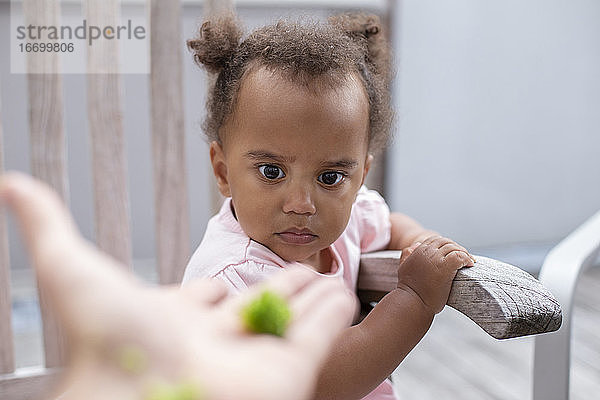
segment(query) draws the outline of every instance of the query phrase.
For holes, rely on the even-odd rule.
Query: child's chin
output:
[[[279,249],[280,251],[275,252],[278,256],[287,262],[293,262],[304,263],[308,261],[312,258],[315,257],[318,252],[312,251],[306,251],[309,249]]]

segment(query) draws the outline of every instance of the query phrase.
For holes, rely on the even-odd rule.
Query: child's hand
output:
[[[398,288],[411,291],[416,294],[433,313],[439,313],[444,307],[448,298],[452,282],[458,269],[474,265],[474,259],[468,254],[467,250],[450,239],[438,236],[431,236],[421,243],[417,242],[402,251],[398,273]]]

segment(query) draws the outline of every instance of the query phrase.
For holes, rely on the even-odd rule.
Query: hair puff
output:
[[[203,66],[210,72],[217,73],[221,71],[228,63],[237,50],[243,33],[242,29],[238,20],[233,14],[226,14],[204,22],[199,29],[198,37],[187,41],[187,46],[193,53],[194,60],[198,65]]]
[[[375,68],[377,73],[384,75],[388,80],[390,71],[390,53],[386,37],[386,33],[380,19],[377,15],[361,13],[346,13],[332,16],[328,20],[330,24],[345,32],[350,37],[364,46],[368,62]]]

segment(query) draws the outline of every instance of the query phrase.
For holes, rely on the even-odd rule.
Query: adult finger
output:
[[[225,301],[222,305],[227,308],[239,309],[253,299],[259,294],[266,290],[271,291],[286,299],[291,297],[301,290],[312,281],[318,277],[316,273],[306,268],[290,268],[275,275],[263,283],[255,286],[240,295]]]
[[[117,286],[130,285],[133,279],[117,266],[116,262],[98,251],[81,238],[68,211],[55,192],[43,183],[23,174],[13,172],[0,177],[0,198],[15,214],[29,253],[35,267],[40,288],[48,294],[47,298],[63,311],[69,309],[66,314],[73,315],[83,300],[88,299],[95,293],[116,293]]]
[[[217,304],[227,297],[228,293],[228,288],[220,279],[195,279],[180,289],[180,294],[199,306],[213,306]]]
[[[356,303],[355,297],[350,295],[341,282],[330,279],[320,279],[308,285],[296,300],[296,304],[292,299],[293,308],[298,314],[285,335],[286,339],[316,360],[322,360],[326,355],[329,348],[342,329],[349,326],[355,311]]]
[[[312,281],[300,291],[293,296],[288,301],[295,321],[304,319],[306,315],[311,314],[317,309],[321,307],[323,302],[328,302],[331,295],[340,289],[340,285],[346,294],[347,299],[354,311],[358,311],[359,304],[356,295],[345,287],[342,281],[336,277],[319,277]],[[352,323],[352,318],[348,320],[348,324]]]
[[[59,238],[63,240],[71,240],[77,235],[75,226],[69,213],[56,193],[50,189],[47,185],[24,174],[16,172],[10,172],[0,178],[0,197],[16,215],[20,228],[30,252],[36,253],[39,247],[44,245],[48,242],[53,242]]]

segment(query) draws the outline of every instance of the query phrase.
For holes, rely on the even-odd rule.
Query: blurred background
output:
[[[358,9],[379,14],[388,25],[395,56],[394,102],[397,114],[394,138],[369,183],[383,193],[393,210],[403,212],[480,254],[511,262],[535,274],[549,249],[600,208],[600,2],[593,0],[545,0],[509,1],[453,0],[327,0],[281,1],[237,0],[236,11],[249,29],[286,17],[325,18],[332,13]],[[125,131],[134,263],[141,271],[155,260],[149,90],[149,75],[122,75],[123,126]],[[184,58],[185,122],[190,208],[191,249],[196,249],[212,212],[208,152],[201,128],[207,87],[205,74],[194,63],[182,40],[180,44]],[[85,75],[69,74],[63,76],[65,117],[71,208],[84,235],[94,240],[92,186]],[[28,100],[26,75],[10,73],[10,0],[0,0],[0,98],[4,140],[4,168],[30,172],[28,128]],[[194,37],[204,14],[201,0],[183,0],[181,24],[184,39]],[[32,282],[26,270],[27,262],[14,230],[10,229],[10,250],[13,279]],[[122,0],[122,16],[142,17],[148,13],[143,0]],[[33,302],[13,303],[23,318],[15,317],[15,331],[37,314]],[[81,1],[61,1],[63,16],[81,14]],[[36,363],[37,358],[17,349],[20,366]],[[32,295],[31,285],[16,285],[15,297]],[[21,347],[35,346],[35,337]]]
[[[384,193],[392,209],[409,214],[427,226],[451,237],[471,249],[498,252],[522,248],[539,258],[548,246],[555,243],[600,207],[600,23],[600,3],[594,0],[560,1],[556,0],[504,1],[358,0],[236,1],[236,10],[249,29],[285,17],[310,16],[319,18],[352,8],[377,13],[390,23],[396,70],[394,93],[397,116],[394,142],[385,156],[385,169],[370,184]],[[122,80],[123,113],[129,177],[134,259],[154,259],[153,208],[149,122],[149,80],[147,75],[123,75]],[[206,91],[206,75],[195,65],[182,40],[180,49],[184,54],[185,117],[187,157],[189,175],[192,249],[199,243],[212,210],[206,188],[212,177],[208,167],[208,152],[200,126],[203,117]],[[71,207],[84,234],[93,239],[93,208],[85,75],[68,74],[63,77]],[[29,171],[28,108],[26,75],[11,74],[9,56],[0,59],[5,168]],[[183,0],[182,31],[184,38],[193,38],[203,15],[202,1]],[[0,54],[9,54],[9,1],[0,0]],[[122,16],[147,14],[144,1],[123,0]],[[82,14],[80,1],[62,1],[62,14]],[[26,262],[19,250],[10,251],[16,268]],[[19,245],[11,240],[11,250]]]

